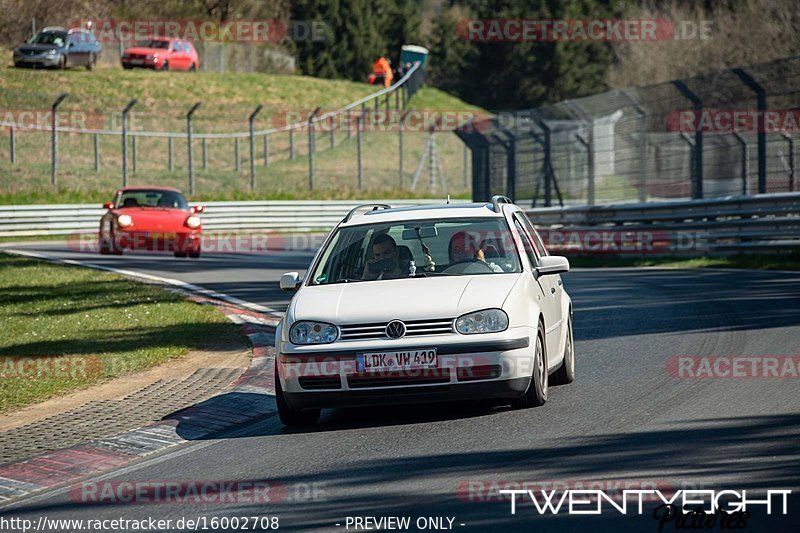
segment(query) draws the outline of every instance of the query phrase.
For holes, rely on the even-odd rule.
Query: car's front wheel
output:
[[[274,376],[276,401],[279,418],[284,425],[288,427],[305,426],[311,425],[317,422],[321,413],[321,409],[314,409],[298,410],[290,407],[286,401],[281,385],[276,362]]]
[[[547,356],[544,340],[544,326],[540,324],[538,330],[535,346],[532,377],[528,389],[523,396],[514,400],[512,405],[517,408],[525,408],[541,406],[547,401],[549,381],[548,383]]]
[[[96,64],[97,59],[95,54],[91,52],[89,59],[89,60],[86,66],[86,69],[91,71],[95,70]]]
[[[567,327],[564,357],[564,361],[557,371],[551,377],[553,385],[562,385],[572,383],[575,377],[575,356],[573,335],[572,320],[570,316],[567,323]]]

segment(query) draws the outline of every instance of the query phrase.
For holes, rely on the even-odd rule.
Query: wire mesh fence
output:
[[[161,101],[142,102],[82,94],[70,94],[61,100],[58,92],[3,91],[0,95],[0,166],[3,189],[41,190],[60,188],[81,191],[112,190],[118,186],[153,184],[178,187],[194,195],[236,197],[238,192],[253,193],[297,192],[323,190],[335,195],[349,192],[411,189],[417,193],[462,194],[469,190],[467,150],[455,135],[426,127],[408,127],[404,122],[411,111],[409,101],[424,83],[424,71],[417,63],[397,83],[338,109],[282,109],[274,107],[228,104],[223,107],[215,106],[212,98],[198,106]],[[436,137],[435,159],[427,156],[431,137]],[[428,164],[420,171],[421,160],[436,162],[435,168]]]
[[[503,113],[471,124],[458,133],[472,151],[473,173],[473,196],[480,201],[500,192],[528,205],[589,204],[617,201],[640,201],[797,191],[796,135],[800,129],[800,57],[792,57],[752,66],[732,69],[656,85],[609,92],[512,113]]]

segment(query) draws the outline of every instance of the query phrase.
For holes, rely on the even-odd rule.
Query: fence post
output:
[[[263,142],[264,158],[264,166],[267,167],[269,166],[269,133],[265,133]]]
[[[587,156],[587,176],[588,180],[587,185],[587,205],[595,205],[595,170],[593,145],[594,141],[594,120],[590,119],[588,122],[588,132],[586,137],[583,137],[580,133],[576,133],[576,137],[581,144],[586,148]]]
[[[96,132],[93,136],[94,154],[94,167],[95,173],[98,173],[100,169],[99,141],[99,136]]]
[[[10,126],[9,130],[10,136],[10,160],[12,164],[16,164],[16,151],[15,134],[15,130],[14,126]]]
[[[132,169],[134,174],[137,174],[137,138],[135,134],[131,134],[132,148]]]
[[[56,125],[56,118],[57,108],[68,95],[68,93],[61,93],[53,103],[51,109],[51,183],[54,187],[57,182],[58,140]]]
[[[250,171],[250,187],[251,191],[255,191],[256,187],[255,168],[254,124],[257,115],[263,107],[262,105],[258,105],[250,115],[248,119],[249,123],[249,145],[250,157],[249,161]]]
[[[336,148],[335,147],[335,127],[336,125],[334,116],[331,116],[330,123],[330,149]]]
[[[468,149],[466,143],[462,143],[463,155],[462,161],[463,177],[463,186],[466,190],[469,184],[468,181]]]
[[[790,167],[789,182],[789,189],[792,193],[796,191],[796,160],[795,143],[793,137],[784,131],[781,136],[788,141],[789,145],[789,163]]]
[[[703,199],[703,137],[702,128],[696,128],[693,146],[694,154],[694,161],[693,168],[694,180],[692,186],[692,199]],[[673,80],[672,83],[678,90],[685,97],[693,104],[693,108],[696,118],[702,115],[703,109],[703,102],[696,94],[692,92],[684,82],[680,80]]]
[[[404,123],[407,113],[403,112],[400,116],[398,124],[398,128],[399,168],[399,185],[401,189],[403,187],[404,177],[404,138],[403,140],[404,132]]]
[[[187,135],[188,169],[189,193],[190,195],[194,195],[195,191],[195,179],[193,169],[193,157],[192,134],[192,117],[194,113],[200,106],[202,102],[196,102],[190,109],[186,115],[187,123]]]
[[[173,171],[174,169],[173,154],[173,140],[172,136],[168,136],[168,167],[169,171]]]
[[[123,110],[121,123],[122,131],[122,161],[123,187],[128,186],[127,163],[127,118],[130,111],[137,102],[137,99],[132,99]]]
[[[289,157],[290,159],[294,159],[295,155],[294,136],[294,129],[290,127],[289,132]]]
[[[207,138],[203,136],[202,141],[202,146],[201,144],[202,152],[202,166],[203,170],[207,170]]]
[[[363,186],[363,178],[362,155],[362,138],[361,125],[363,120],[364,114],[363,109],[361,114],[357,116],[356,121],[357,149],[357,177],[358,189],[361,190]]]
[[[309,190],[314,191],[314,164],[315,142],[314,123],[316,115],[319,111],[321,107],[317,107],[309,116],[307,120],[308,136],[308,151],[309,173]]]
[[[758,116],[757,121],[758,170],[758,194],[766,193],[766,155],[767,151],[766,144],[765,116],[766,110],[766,94],[765,90],[759,83],[743,70],[739,68],[731,69],[741,80],[746,85],[755,92],[757,99]]]
[[[241,171],[240,150],[240,141],[239,137],[234,137],[234,146],[235,166],[235,170],[237,173]]]
[[[739,141],[742,152],[741,168],[742,188],[742,194],[749,195],[749,148],[745,138],[740,132],[733,132],[734,137]]]

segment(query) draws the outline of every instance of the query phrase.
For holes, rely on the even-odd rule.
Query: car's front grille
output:
[[[301,388],[308,390],[337,389],[341,389],[341,381],[339,375],[335,376],[304,376],[298,378],[298,382]]]
[[[404,322],[406,327],[406,332],[404,337],[413,337],[426,335],[445,334],[453,332],[453,318],[446,318],[444,319],[416,320]],[[369,323],[340,325],[341,337],[342,340],[380,339],[390,338],[386,335],[386,329],[388,322]]]
[[[427,370],[409,371],[391,371],[377,372],[372,374],[368,373],[362,373],[347,375],[348,386],[352,389],[359,388],[404,386],[415,385],[448,383],[450,380],[450,373],[449,369],[425,369]]]

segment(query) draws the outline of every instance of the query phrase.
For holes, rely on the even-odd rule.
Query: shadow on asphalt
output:
[[[557,516],[539,515],[530,504],[520,504],[515,515],[511,515],[509,502],[472,490],[472,481],[563,481],[590,480],[654,482],[665,491],[683,488],[729,489],[738,490],[795,489],[789,500],[789,515],[765,515],[761,507],[756,508],[746,531],[795,532],[800,502],[796,493],[800,476],[800,414],[685,421],[681,429],[588,435],[551,446],[463,453],[440,453],[432,449],[394,455],[380,450],[370,457],[356,455],[333,469],[288,475],[276,473],[273,479],[245,480],[271,482],[277,477],[285,486],[323,482],[326,497],[312,502],[229,503],[224,506],[207,506],[207,511],[240,516],[270,512],[281,516],[281,529],[300,530],[316,526],[329,527],[346,516],[457,516],[457,520],[481,531],[586,531],[591,530],[658,531],[658,522],[651,516],[656,504],[648,504],[640,517],[630,510],[628,516],[609,509],[600,516],[568,516],[563,509]],[[158,511],[148,502],[107,503],[64,501],[50,504],[34,503],[20,507],[13,514],[77,513],[83,508],[109,507],[119,514],[139,507],[151,514]],[[309,434],[283,436],[282,445],[299,448],[319,446],[322,441]],[[439,480],[434,489],[418,494],[408,488],[419,478]],[[723,481],[728,474],[746,474],[747,481],[737,481],[734,486]],[[261,436],[285,434],[276,424],[268,424]],[[350,428],[353,421],[336,426],[335,417],[327,431]],[[404,415],[387,413],[388,422],[404,420]],[[414,442],[398,442],[398,446],[413,448]],[[666,524],[663,531],[676,531],[675,525]],[[603,477],[606,471],[618,472],[614,477]],[[373,416],[362,412],[362,423]],[[363,496],[365,489],[371,493],[369,499]],[[709,479],[717,480],[714,485],[706,484]],[[764,492],[750,493],[763,497]],[[305,470],[286,468],[300,473]]]

